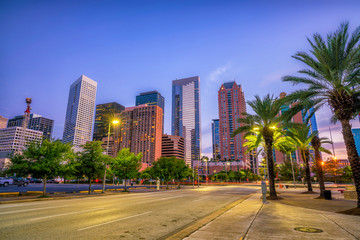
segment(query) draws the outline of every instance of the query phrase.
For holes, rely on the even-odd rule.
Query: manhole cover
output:
[[[294,230],[302,232],[311,233],[319,233],[323,232],[323,230],[315,228],[303,227],[298,227],[294,228]]]

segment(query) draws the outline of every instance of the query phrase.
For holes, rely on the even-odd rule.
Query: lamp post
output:
[[[198,164],[198,188],[199,186],[199,171],[200,161],[200,157],[199,155]],[[203,155],[204,154],[201,154],[201,158]]]
[[[114,120],[111,122],[109,122],[108,135],[107,141],[106,154],[109,155],[109,140],[110,136],[111,124],[115,124],[114,125],[119,123],[119,120]],[[104,175],[102,190],[102,193],[106,192],[105,191],[106,174],[106,168],[105,166]]]
[[[206,158],[204,159],[206,166],[205,170],[206,168],[205,172],[206,180],[206,185],[208,185],[208,182],[207,171],[208,173],[207,168],[207,159]]]

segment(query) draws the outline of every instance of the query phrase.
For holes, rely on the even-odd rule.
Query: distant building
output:
[[[213,175],[223,171],[225,172],[232,171],[237,172],[242,169],[247,168],[248,168],[243,161],[207,161],[209,162],[201,161],[195,161],[194,163],[194,167],[198,166],[199,164],[199,175]]]
[[[244,142],[244,133],[237,134],[235,137],[231,137],[232,133],[239,127],[243,125],[239,123],[238,124],[237,119],[245,117],[241,114],[246,113],[246,106],[244,93],[242,89],[241,85],[237,85],[235,81],[222,84],[218,92],[219,121],[220,135],[220,150],[221,160],[230,160],[228,161],[238,160],[243,161],[246,166],[247,158],[245,153],[247,149],[243,146]]]
[[[7,127],[7,123],[8,119],[4,117],[0,116],[0,129],[5,128]]]
[[[159,106],[153,105],[148,106],[148,104],[125,108],[125,110],[122,114],[122,123],[120,127],[119,136],[115,138],[115,143],[118,143],[119,149],[126,148],[130,148],[130,151],[136,154],[143,153],[142,162],[150,165],[161,156],[162,138],[162,117],[163,111]]]
[[[80,151],[82,150],[81,146],[92,139],[92,130],[94,115],[96,95],[97,86],[97,82],[83,75],[77,79],[70,87],[64,130],[63,137],[63,143],[72,143],[75,151]]]
[[[43,136],[43,132],[35,130],[27,129],[24,130],[22,127],[10,127],[6,128],[0,129],[0,152],[6,152],[10,153],[14,151],[22,151],[25,146],[29,143],[33,141],[41,141]]]
[[[173,157],[173,156],[180,159],[184,159],[185,155],[184,148],[184,138],[180,136],[169,135],[163,134],[162,139],[162,152],[161,156],[166,157]]]
[[[149,92],[144,92],[139,94],[141,95],[136,96],[136,106],[145,104],[150,105],[155,105],[161,107],[163,111],[162,122],[163,120],[163,131],[164,129],[164,115],[165,107],[164,109],[165,103],[165,98],[157,91],[151,91]]]
[[[120,104],[115,102],[110,102],[112,103],[108,103],[100,104],[96,105],[96,110],[94,126],[93,139],[95,141],[102,141],[104,137],[105,138],[106,138],[108,134],[109,124],[112,124],[113,119],[114,120],[119,120],[121,124],[120,113],[126,110],[124,106]],[[110,130],[113,132],[115,126],[111,126]]]
[[[200,158],[201,146],[200,119],[200,78],[197,76],[172,81],[172,135],[181,136],[184,138],[185,144],[185,161],[188,166],[192,166],[193,162],[198,160]]]
[[[212,139],[213,155],[213,159],[221,159],[220,150],[220,141],[219,124],[219,119],[213,119],[212,126]]]
[[[52,133],[54,124],[54,120],[47,118],[37,114],[31,113],[27,128],[29,129],[36,130],[43,132],[43,139],[46,139],[50,140],[52,136]],[[24,115],[20,115],[12,118],[8,120],[7,127],[14,127],[16,126],[21,127],[23,123],[24,119]]]
[[[352,132],[354,136],[356,148],[359,155],[360,155],[360,128],[355,128],[357,129],[352,129]]]

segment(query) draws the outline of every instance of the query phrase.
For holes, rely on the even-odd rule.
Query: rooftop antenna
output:
[[[25,101],[27,105],[27,107],[25,111],[24,112],[22,124],[22,128],[21,131],[19,147],[18,149],[19,151],[24,149],[25,147],[25,143],[26,129],[28,128],[28,124],[30,119],[30,112],[31,108],[30,105],[32,101],[32,98],[26,98]]]

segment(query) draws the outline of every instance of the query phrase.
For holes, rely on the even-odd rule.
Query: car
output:
[[[11,178],[0,177],[0,185],[3,185],[5,187],[10,186],[8,185],[13,184],[13,179]]]
[[[45,182],[47,183],[52,183],[56,184],[60,183],[56,180],[54,179],[50,179]]]
[[[31,183],[42,183],[42,180],[41,179],[31,178],[27,178],[27,180]]]
[[[13,178],[13,183],[11,184],[16,185],[19,187],[23,186],[26,187],[28,186],[29,182],[27,179],[21,178]]]
[[[324,182],[325,187],[335,187],[336,189],[337,185],[333,182]]]

